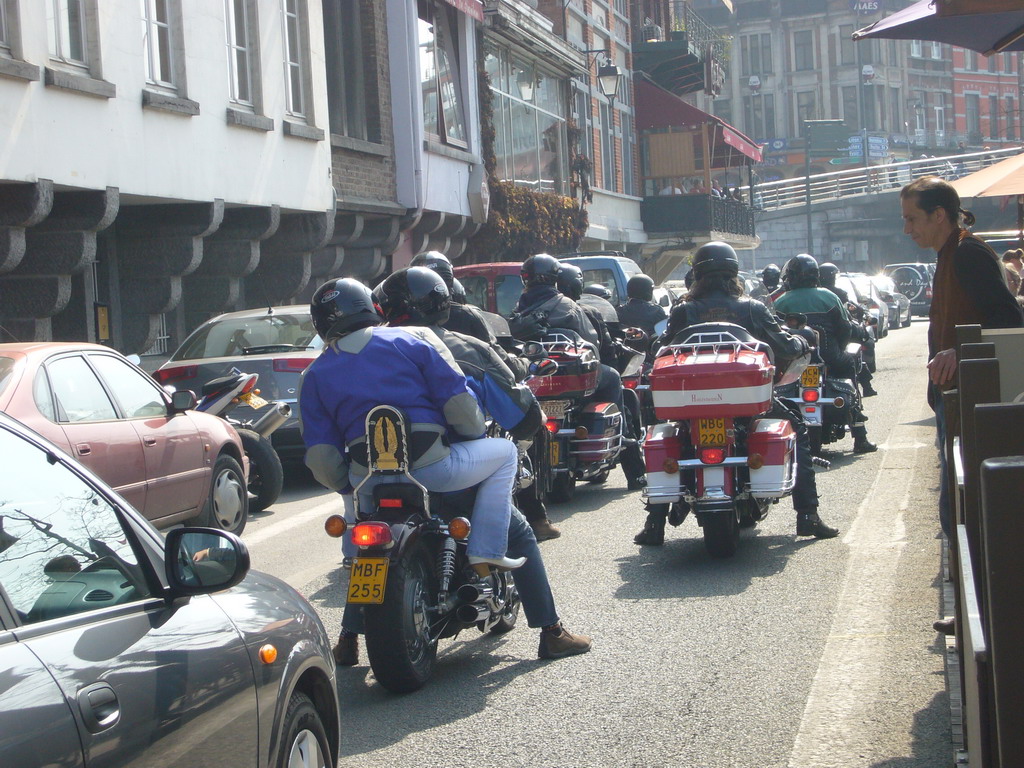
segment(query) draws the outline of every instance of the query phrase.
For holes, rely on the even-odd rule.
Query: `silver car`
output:
[[[165,539],[105,484],[50,443],[4,414],[0,414],[0,639],[0,766],[188,766],[223,765],[323,767],[336,764],[340,727],[334,663],[325,629],[310,604],[282,581],[249,570],[249,553],[239,538],[223,530],[184,527],[170,531]]]

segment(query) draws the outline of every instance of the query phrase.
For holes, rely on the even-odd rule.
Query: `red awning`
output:
[[[482,0],[447,0],[448,4],[454,7],[461,12],[470,16],[480,22],[483,22],[484,18]]]
[[[666,128],[681,129],[697,129],[706,124],[715,129],[712,139],[715,146],[723,143],[756,162],[762,162],[762,148],[738,130],[721,119],[685,102],[681,98],[657,85],[640,75],[635,78],[636,114],[636,126],[638,130],[646,130]],[[717,161],[721,152],[715,151]]]

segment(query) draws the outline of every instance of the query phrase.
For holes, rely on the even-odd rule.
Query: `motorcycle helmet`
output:
[[[691,266],[687,271],[684,277],[684,284],[686,289],[688,290],[692,288],[694,280],[693,268]]]
[[[425,267],[409,267],[394,272],[378,285],[373,294],[386,321],[392,326],[415,325],[441,325],[448,320],[450,308],[450,294],[440,274]]]
[[[467,298],[464,286],[458,278],[454,278],[451,290],[451,302],[454,304],[467,304]]]
[[[788,285],[789,289],[818,286],[820,280],[818,263],[814,257],[808,254],[800,254],[788,260],[783,271],[782,279]]]
[[[764,286],[770,290],[775,290],[779,285],[781,274],[780,268],[775,263],[770,263],[761,271],[761,279]]]
[[[723,274],[730,277],[735,277],[739,270],[739,263],[734,249],[726,243],[718,241],[712,241],[700,247],[694,255],[693,264],[694,279],[699,280],[704,277],[713,274]]]
[[[631,299],[638,299],[647,302],[653,301],[654,280],[645,274],[638,274],[631,277],[627,283],[627,296]]]
[[[318,288],[311,299],[310,310],[311,318],[318,334],[325,343],[364,327],[379,325],[383,320],[369,288],[353,278],[341,278],[327,281]]]
[[[828,288],[834,288],[836,284],[836,279],[839,273],[839,268],[834,264],[829,262],[825,262],[818,267],[820,286]]]
[[[612,301],[612,293],[607,287],[600,283],[591,283],[584,288],[583,293],[594,295],[604,299],[610,302]]]
[[[557,280],[561,265],[557,259],[549,254],[541,253],[529,257],[522,263],[520,274],[524,284],[528,287],[535,285],[556,285]]]
[[[433,270],[441,276],[450,294],[451,293],[454,281],[454,273],[451,261],[442,253],[438,251],[430,251],[416,255],[412,260],[409,266],[416,267],[424,267]]]
[[[556,282],[556,286],[561,293],[571,299],[575,300],[579,300],[582,295],[584,286],[582,270],[577,266],[570,264],[562,264]]]

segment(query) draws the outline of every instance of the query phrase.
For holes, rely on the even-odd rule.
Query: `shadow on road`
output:
[[[911,727],[911,755],[883,760],[872,764],[870,768],[932,768],[936,766],[950,765],[952,761],[952,747],[950,735],[950,714],[948,697],[944,691],[936,694],[926,707],[914,713],[913,723]]]
[[[635,556],[621,558],[616,561],[623,584],[616,590],[616,597],[622,599],[670,599],[740,594],[756,579],[762,579],[781,573],[795,552],[814,543],[814,538],[797,539],[790,535],[760,535],[756,529],[742,531],[738,550],[731,559],[715,559],[708,554],[695,521],[688,519],[677,529],[667,528],[665,545],[658,547],[642,547]]]

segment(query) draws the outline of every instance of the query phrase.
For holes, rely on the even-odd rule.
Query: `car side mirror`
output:
[[[555,360],[548,358],[530,363],[529,372],[532,376],[540,377],[544,377],[552,375],[558,370],[558,364]]]
[[[165,542],[165,571],[169,586],[168,596],[171,600],[186,596],[208,594],[228,589],[240,582],[250,569],[250,556],[247,548],[240,538],[226,531],[209,528],[179,528],[168,531]]]
[[[174,414],[190,410],[195,408],[197,401],[195,394],[190,390],[176,390],[171,395],[171,408]]]

